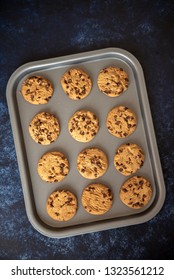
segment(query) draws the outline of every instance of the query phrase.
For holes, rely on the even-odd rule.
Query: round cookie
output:
[[[64,74],[61,79],[61,84],[64,91],[71,99],[76,100],[84,99],[90,92],[92,87],[92,82],[88,74],[81,69],[77,68],[72,68],[74,69],[71,69]]]
[[[122,145],[118,148],[114,157],[114,165],[117,170],[118,171],[123,174],[123,175],[128,176],[134,173],[143,166],[144,162],[144,154],[141,148],[137,145],[133,143],[127,143]]]
[[[80,174],[84,177],[90,179],[95,179],[101,177],[106,171],[108,167],[108,161],[107,157],[103,151],[95,147],[91,148],[89,148],[84,150],[79,153],[77,160],[77,168]]]
[[[67,190],[57,190],[52,193],[47,200],[46,208],[47,210],[48,215],[53,219],[59,221],[67,221],[74,217],[75,213],[76,215],[77,207],[77,200],[74,194],[71,192]]]
[[[122,93],[127,90],[129,83],[128,75],[123,69],[118,67],[114,67],[110,66],[111,67],[107,67],[101,70],[98,77],[98,86],[101,92],[102,92],[108,96],[113,97],[119,96]]]
[[[137,123],[137,119],[135,114],[132,110],[127,107],[123,106],[119,106],[114,108],[108,113],[106,124],[107,127],[109,132],[113,135],[120,138],[124,138],[130,135],[135,131]]]
[[[95,136],[97,133],[99,129],[99,122],[97,117],[93,112],[85,110],[79,110],[81,111],[77,111],[70,119],[68,125],[68,129],[72,137],[76,140],[80,142],[88,142],[92,140]]]
[[[97,183],[95,184],[91,184],[84,188],[82,195],[82,204],[86,211],[91,214],[96,215],[101,215],[109,211],[112,206],[112,202],[113,198],[111,190],[106,186],[102,184]]]
[[[135,176],[133,177],[128,179],[122,186],[120,190],[120,198],[122,202],[126,205],[131,208],[137,209],[141,208],[147,204],[150,200],[152,196],[152,188],[150,183],[146,178],[139,176]]]
[[[41,76],[33,76],[29,77],[23,82],[21,92],[25,100],[32,104],[38,105],[39,104],[45,104],[49,101],[53,94],[53,86],[49,80]]]
[[[46,112],[42,112],[35,115],[35,116],[32,120],[29,125],[29,131],[30,135],[35,142],[44,145],[48,145],[56,140],[59,135],[60,131],[60,128],[58,120],[54,115]]]
[[[52,183],[53,182],[59,182],[61,181],[68,175],[69,171],[69,165],[68,160],[63,153],[55,151],[56,152],[49,152],[44,154],[40,159],[38,163],[38,173],[42,180]]]

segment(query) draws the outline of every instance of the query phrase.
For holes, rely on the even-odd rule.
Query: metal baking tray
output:
[[[11,122],[17,155],[27,215],[34,228],[46,236],[58,238],[115,228],[146,222],[152,218],[160,211],[165,199],[165,187],[156,141],[143,73],[141,65],[133,55],[124,50],[116,48],[109,48],[94,51],[28,63],[20,67],[13,73],[8,82],[6,93]],[[142,168],[134,174],[146,177],[151,182],[153,189],[153,196],[149,204],[142,208],[137,210],[129,208],[120,201],[119,192],[121,186],[130,176],[125,176],[116,171],[113,163],[114,153],[119,146],[128,142],[132,142],[137,144],[144,150],[145,156],[145,162]],[[111,209],[103,215],[97,216],[91,215],[84,210],[81,204],[81,197],[83,188],[92,182],[97,182],[105,184],[111,188],[113,195],[113,205]],[[47,146],[40,145],[34,142],[28,132],[29,123],[34,115],[42,111],[54,113],[60,121],[61,131],[60,135],[56,141]],[[39,159],[44,153],[55,150],[62,151],[68,157],[70,165],[70,171],[64,180],[58,183],[47,183],[41,180],[37,172],[37,164]],[[99,147],[107,154],[109,161],[109,167],[106,173],[101,177],[95,180],[84,179],[77,170],[76,163],[78,153],[85,148],[93,146]],[[59,222],[54,220],[49,217],[46,211],[46,201],[48,197],[53,191],[64,188],[68,189],[76,195],[78,200],[78,209],[76,214],[71,220],[64,222]],[[98,133],[93,140],[87,143],[81,143],[74,140],[67,130],[68,122],[73,113],[81,109],[88,109],[93,111],[98,116],[100,124],[100,128]],[[137,128],[133,134],[123,139],[116,138],[107,131],[106,124],[107,114],[113,107],[123,105],[129,107],[136,113],[138,120]],[[61,87],[60,80],[65,71],[73,67],[79,67],[88,73],[92,80],[93,86],[89,95],[85,99],[75,101],[68,98]],[[100,70],[108,66],[116,66],[121,67],[129,74],[129,86],[126,92],[117,97],[109,97],[99,91],[97,84],[97,78]],[[32,75],[42,75],[49,79],[53,84],[54,88],[54,93],[51,99],[47,104],[41,105],[33,105],[24,100],[20,92],[23,80]]]

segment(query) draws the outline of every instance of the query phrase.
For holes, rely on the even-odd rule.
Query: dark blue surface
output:
[[[1,64],[0,73],[0,121],[1,125],[0,154],[0,259],[7,259],[174,259],[174,153],[174,6],[173,1],[64,1],[6,1],[1,1],[0,16],[0,60]],[[14,70],[26,62],[104,48],[106,47],[117,47],[125,49],[135,55],[140,62],[144,70],[150,104],[164,176],[167,192],[165,204],[159,214],[147,223],[139,225],[61,239],[51,239],[40,234],[31,226],[26,215],[15,150],[5,95],[7,81]]]

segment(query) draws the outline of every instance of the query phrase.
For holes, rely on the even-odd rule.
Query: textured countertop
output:
[[[0,197],[0,259],[174,259],[174,254],[174,160],[174,32],[174,6],[173,1],[111,1],[23,1],[6,1],[1,2],[0,17],[0,60],[1,64],[0,75]],[[132,53],[140,62],[144,71],[150,105],[167,192],[164,205],[160,212],[151,220],[143,224],[60,239],[54,239],[43,236],[32,227],[26,215],[20,178],[5,93],[8,80],[13,71],[21,65],[27,62],[87,51],[100,49],[108,47],[115,47],[122,48]]]

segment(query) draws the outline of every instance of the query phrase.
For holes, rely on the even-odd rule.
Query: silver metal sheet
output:
[[[21,178],[27,214],[31,223],[38,231],[47,236],[58,238],[114,228],[146,222],[157,214],[160,210],[164,202],[165,196],[165,188],[150,110],[142,68],[136,58],[131,54],[124,50],[116,48],[105,49],[28,63],[17,69],[12,75],[9,80],[6,93],[12,127],[15,143]],[[126,177],[117,172],[113,163],[114,153],[119,146],[128,142],[132,142],[141,146],[145,154],[145,162],[143,166],[135,175],[141,175],[149,179],[153,187],[153,196],[149,204],[139,210],[131,209],[122,203],[119,198],[119,190],[124,181],[130,177]],[[83,208],[81,204],[81,196],[83,188],[93,182],[98,182],[106,184],[111,188],[114,197],[112,209],[105,214],[100,216],[89,215]],[[37,172],[37,164],[39,159],[44,153],[55,150],[62,151],[68,157],[70,164],[70,172],[62,182],[56,183],[47,183],[41,180]],[[61,131],[60,135],[56,141],[47,146],[43,146],[38,144],[33,141],[28,132],[28,127],[30,122],[34,115],[42,111],[54,113],[60,121]],[[78,172],[76,166],[77,155],[81,150],[93,146],[100,147],[107,154],[109,161],[109,167],[107,171],[101,178],[94,180],[85,179]],[[77,196],[78,202],[78,210],[76,215],[70,220],[66,222],[58,222],[50,218],[46,211],[46,201],[49,195],[55,190],[64,188],[69,189]],[[87,143],[81,143],[74,140],[70,135],[67,129],[69,119],[76,110],[87,109],[94,111],[99,118],[100,126],[100,130],[94,139]],[[106,116],[113,107],[123,105],[131,108],[136,113],[138,120],[138,124],[134,133],[127,138],[121,139],[115,137],[108,133],[106,126]],[[93,86],[90,94],[82,100],[74,101],[70,99],[63,91],[60,84],[60,80],[65,71],[73,67],[80,67],[89,74],[93,82]],[[97,85],[97,78],[101,69],[111,65],[121,67],[128,73],[130,83],[127,91],[122,94],[118,97],[112,98],[105,95],[100,92]],[[53,83],[54,89],[54,94],[50,101],[44,105],[33,105],[24,100],[20,92],[23,80],[32,75],[42,75],[46,77]]]

